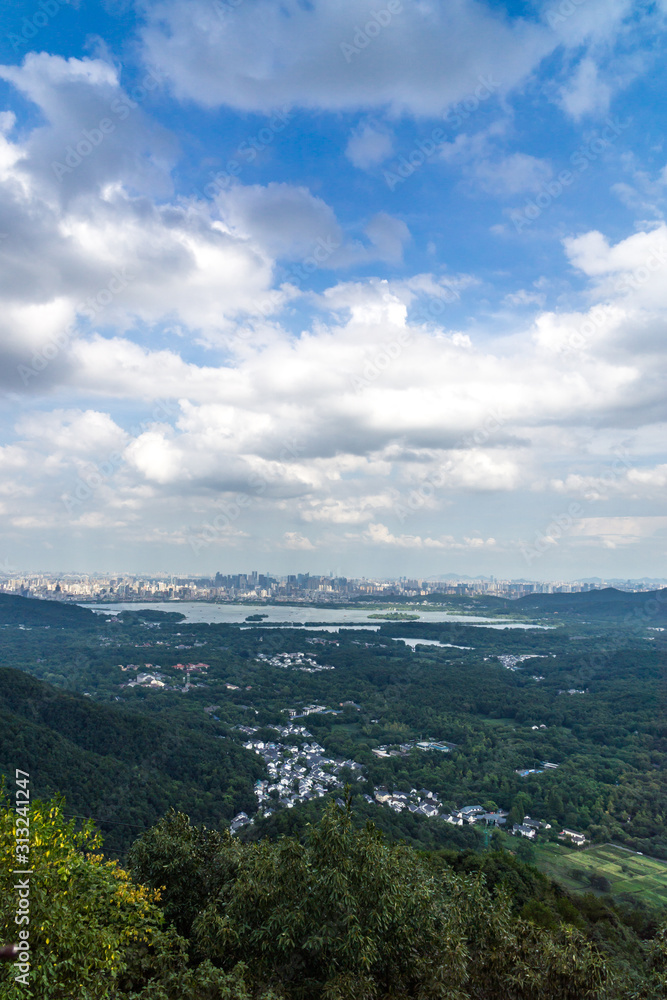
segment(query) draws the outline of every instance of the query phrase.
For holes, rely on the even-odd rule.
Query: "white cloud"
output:
[[[161,78],[156,74],[144,76],[143,99],[137,91],[135,101],[121,89],[116,68],[101,59],[78,59],[33,52],[27,54],[21,66],[0,66],[0,78],[8,81],[29,100],[40,107],[45,122],[32,130],[23,150],[21,169],[38,181],[40,191],[52,198],[67,201],[84,191],[95,191],[122,175],[126,186],[158,196],[171,192],[169,170],[175,159],[177,145],[172,136],[150,118],[145,109],[161,85]]]
[[[451,327],[409,310],[426,302],[452,305],[480,281],[472,274],[429,273],[346,281],[309,295],[285,283],[278,262],[297,262],[329,240],[337,245],[319,264],[328,269],[377,261],[398,268],[411,235],[403,219],[372,208],[353,233],[341,224],[330,206],[304,186],[281,183],[233,185],[208,203],[173,198],[170,175],[174,145],[137,107],[126,132],[109,133],[108,156],[91,154],[59,182],[49,160],[121,94],[116,69],[101,61],[39,56],[3,73],[41,112],[40,124],[19,134],[7,115],[0,153],[0,206],[3,222],[0,341],[5,384],[13,391],[43,398],[13,426],[14,440],[1,450],[3,514],[17,532],[53,531],[64,525],[89,537],[96,531],[126,540],[186,546],[208,520],[220,519],[211,545],[233,548],[264,531],[285,551],[329,550],[345,537],[351,546],[424,553],[492,551],[503,543],[476,531],[475,506],[492,492],[506,508],[542,491],[659,501],[666,477],[657,434],[643,462],[605,484],[597,455],[581,453],[586,427],[644,429],[666,420],[663,371],[667,229],[662,225],[611,244],[601,232],[584,232],[565,241],[566,256],[588,286],[575,306],[540,313],[502,338],[484,313]],[[500,154],[501,129],[462,143],[450,159],[470,164],[470,177],[500,197],[535,190],[550,174],[549,163],[523,153]],[[298,90],[287,68],[267,63],[266,79],[239,88],[239,100],[258,104]],[[347,147],[352,161],[370,168],[390,149],[391,135],[366,123]],[[465,4],[463,41],[475,26],[514,42],[519,29]],[[354,64],[351,92],[330,94],[329,101],[360,101],[360,60],[381,51],[381,36]],[[412,90],[400,84],[415,114],[428,109],[431,83],[418,75]],[[464,46],[457,72],[444,90],[455,94],[479,54]],[[542,308],[542,292],[522,289],[507,296],[505,305]],[[294,21],[339,16],[321,2],[310,11],[288,8]],[[456,498],[466,510],[453,535],[448,511]],[[281,325],[300,298],[298,335]],[[397,501],[407,505],[413,524],[398,528]],[[294,37],[283,58],[302,59],[301,42]],[[36,365],[27,386],[19,378],[17,365]],[[221,73],[236,81],[240,70],[233,58]],[[220,502],[237,504],[238,514],[221,516]],[[162,411],[133,415],[156,398]],[[449,15],[432,10],[434,34]],[[264,35],[256,43],[265,56],[274,51]],[[627,537],[649,537],[627,522]],[[161,195],[154,202],[140,194],[142,186]],[[388,75],[383,85],[390,105],[393,84]],[[79,401],[63,409],[61,393]],[[615,538],[613,521],[599,537]],[[493,42],[481,32],[480,53]],[[192,31],[179,44],[192,45]]]
[[[495,539],[491,538],[484,539],[478,536],[466,536],[460,541],[449,535],[435,538],[404,534],[395,536],[383,523],[371,523],[363,535],[364,540],[371,545],[384,546],[406,549],[439,549],[458,550],[488,548],[494,548],[496,544]]]
[[[21,417],[16,424],[16,430],[19,435],[28,439],[34,444],[38,443],[53,454],[62,452],[77,455],[98,454],[105,451],[110,452],[123,446],[126,439],[126,433],[113,420],[108,413],[91,410],[84,411],[76,410],[53,410],[47,413],[34,412]]]
[[[562,108],[576,121],[589,114],[603,114],[608,111],[611,95],[611,87],[600,79],[598,68],[592,58],[586,56],[580,62],[573,77],[566,86],[561,89],[559,97],[559,102]]]
[[[453,5],[430,3],[404,4],[379,31],[372,10],[361,0],[317,0],[307,5],[290,0],[280,6],[268,0],[238,6],[228,18],[220,18],[214,4],[195,0],[186,7],[171,0],[149,7],[143,38],[146,61],[169,79],[176,96],[210,106],[225,104],[243,111],[266,111],[283,104],[332,110],[386,107],[393,113],[433,114],[474,92],[481,76],[497,76],[503,93],[523,79],[560,40],[547,28],[518,19],[513,20],[472,0]],[[373,21],[371,29],[365,35],[365,25]]]
[[[642,540],[657,536],[663,537],[667,532],[667,516],[611,516],[583,518],[575,522],[571,532],[576,536],[582,536],[596,540],[607,548],[614,548],[625,545],[635,545]]]
[[[259,185],[247,186],[236,185],[229,190],[219,194],[217,200],[222,212],[222,217],[233,233],[241,238],[255,240],[269,255],[295,260],[309,255],[318,244],[335,249],[341,246],[344,237],[333,210],[321,199],[313,196],[308,189],[284,183],[271,183],[264,187]]]
[[[501,196],[512,196],[524,193],[537,192],[552,175],[551,166],[545,161],[525,153],[513,153],[499,160],[483,160],[477,163],[474,168],[475,175],[481,187],[490,194]]]
[[[365,231],[375,249],[379,259],[391,263],[399,263],[402,259],[404,245],[410,241],[410,233],[406,224],[401,220],[395,218],[385,212],[376,214],[367,225]]]
[[[507,294],[503,301],[509,305],[516,306],[525,306],[536,305],[541,306],[544,304],[546,297],[543,292],[529,291],[525,289],[520,289],[516,292]]]
[[[285,549],[300,551],[313,551],[315,547],[308,538],[296,532],[285,532],[283,536],[283,540],[282,544]]]
[[[377,166],[394,154],[394,136],[392,131],[386,126],[371,122],[365,122],[352,132],[347,144],[345,154],[352,164],[362,170],[368,170]]]

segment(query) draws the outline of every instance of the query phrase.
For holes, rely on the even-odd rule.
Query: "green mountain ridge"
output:
[[[65,693],[12,668],[0,668],[0,772],[13,777],[15,767],[30,773],[35,794],[44,799],[59,792],[65,795],[68,813],[93,818],[103,832],[110,851],[121,851],[139,831],[157,820],[172,805],[194,813],[198,820],[215,826],[253,804],[251,785],[263,772],[257,757],[230,740],[224,742],[199,728],[156,720],[124,708],[95,703],[80,695]]]
[[[15,595],[0,593],[0,625],[18,625],[55,626],[94,625],[97,617],[94,612],[73,603],[65,603],[60,601],[42,600]]]

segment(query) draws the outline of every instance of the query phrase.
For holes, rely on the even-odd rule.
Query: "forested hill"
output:
[[[97,617],[94,612],[75,604],[71,604],[55,601],[41,600],[19,596],[0,593],[0,625],[16,625],[65,627],[70,626],[90,626],[95,624]]]
[[[646,592],[624,592],[611,587],[599,590],[567,594],[538,594],[528,595],[517,600],[507,602],[508,607],[528,612],[533,611],[546,612],[564,612],[591,616],[620,618],[629,615],[645,618],[667,618],[667,588],[658,591]]]
[[[66,799],[66,814],[92,817],[105,835],[105,844],[112,853],[120,853],[142,831],[173,805],[194,812],[199,820],[215,826],[230,819],[239,810],[253,806],[252,783],[264,773],[259,759],[231,740],[223,740],[201,726],[192,729],[186,724],[151,719],[141,714],[60,691],[17,670],[0,667],[0,773],[13,777],[16,767],[30,773],[34,794],[43,797],[62,792]]]

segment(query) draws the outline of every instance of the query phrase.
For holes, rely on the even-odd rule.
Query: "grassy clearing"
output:
[[[538,867],[548,875],[572,891],[602,893],[607,892],[615,897],[631,896],[642,899],[655,906],[667,907],[667,863],[607,844],[576,851],[557,844],[546,844],[535,847],[535,860]]]

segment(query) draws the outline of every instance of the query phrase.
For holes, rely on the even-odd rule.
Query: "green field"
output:
[[[650,904],[667,907],[667,863],[607,844],[576,851],[557,844],[538,845],[535,850],[535,863],[546,874],[572,891],[603,893],[607,892],[615,897],[633,897],[641,899]],[[609,888],[599,881],[599,877],[606,878]]]

